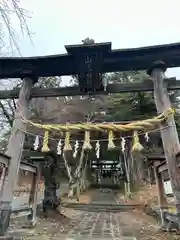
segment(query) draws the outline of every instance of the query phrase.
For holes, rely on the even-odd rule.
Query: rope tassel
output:
[[[72,149],[70,142],[70,133],[71,132],[67,131],[65,137],[65,142],[63,151],[71,151]]]
[[[45,152],[49,152],[50,150],[48,145],[49,137],[49,132],[47,131],[45,131],[43,143],[42,150],[40,151]]]
[[[84,140],[83,147],[81,148],[86,149],[87,149],[91,150],[92,148],[91,144],[90,143],[90,132],[89,131],[85,131]]]
[[[134,131],[133,138],[133,142],[132,151],[142,151],[143,149],[143,147],[139,141],[139,139],[138,132],[136,131]]]
[[[108,140],[108,150],[114,149],[116,147],[113,141],[114,139],[114,135],[112,131],[109,131]]]

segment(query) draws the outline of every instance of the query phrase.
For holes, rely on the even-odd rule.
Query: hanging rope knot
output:
[[[115,145],[113,141],[114,140],[114,136],[113,131],[109,131],[108,140],[108,150],[114,149],[115,147]]]
[[[174,108],[170,108],[168,109],[164,112],[164,116],[166,120],[168,117],[168,116],[173,115],[176,113],[176,109]]]
[[[47,131],[45,131],[43,143],[42,150],[40,151],[45,152],[49,152],[50,150],[48,144],[49,136],[49,132]]]
[[[173,114],[173,116],[176,112],[176,109],[174,108],[170,108],[168,109],[169,111],[169,115]]]
[[[143,149],[143,147],[139,141],[139,139],[138,132],[136,131],[134,131],[133,138],[133,142],[132,151],[142,151]]]
[[[70,132],[68,131],[66,131],[65,138],[64,148],[63,151],[71,151],[72,149],[70,142]]]
[[[92,149],[92,145],[90,143],[90,131],[85,131],[84,139],[83,148],[83,149],[87,149],[91,150]]]

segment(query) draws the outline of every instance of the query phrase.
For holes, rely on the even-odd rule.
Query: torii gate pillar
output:
[[[2,194],[0,201],[0,236],[3,236],[7,230],[9,224],[12,207],[13,195],[15,187],[17,182],[19,169],[24,145],[25,134],[26,130],[26,124],[23,123],[22,119],[23,117],[27,119],[29,116],[28,108],[31,92],[33,86],[36,81],[32,78],[24,78],[20,92],[16,110],[15,114],[15,118],[13,124],[7,150],[7,155],[11,157],[8,169],[8,174],[5,182],[3,187]]]
[[[170,179],[175,200],[176,208],[178,214],[180,214],[180,174],[179,169],[177,163],[176,155],[180,150],[180,145],[174,117],[173,115],[170,115],[164,124],[161,125],[162,129],[160,129],[163,144],[165,156],[166,158],[168,169]],[[170,108],[171,108],[171,104],[168,93],[167,88],[167,87],[164,80],[165,78],[165,74],[166,68],[165,63],[161,61],[156,61],[153,65],[148,71],[147,73],[152,77],[152,79],[154,86],[154,97],[157,110],[158,114],[163,112]]]

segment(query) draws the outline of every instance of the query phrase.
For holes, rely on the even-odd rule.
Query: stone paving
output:
[[[51,239],[52,240],[63,239],[61,240],[68,239],[76,240],[85,239],[91,239],[95,240],[96,239],[101,240],[99,239],[126,240],[135,240],[131,231],[129,233],[129,226],[128,229],[120,222],[120,213],[109,213],[101,212],[97,213],[93,212],[86,212],[81,215],[77,216],[68,223],[63,226],[60,222],[52,221],[54,220],[50,220],[40,219],[39,223],[35,229],[31,229],[27,230],[19,229],[19,235],[16,228],[15,232],[12,228],[9,234],[14,235],[14,231],[17,235],[22,236],[23,234],[25,240],[36,240],[40,239],[47,240]]]
[[[64,224],[60,221],[56,221],[56,219],[40,219],[35,229],[23,230],[24,229],[19,230],[19,235],[24,236],[24,239],[30,240],[45,239],[43,240],[49,239],[53,240],[60,239],[76,239],[74,240],[83,239],[102,239],[133,240],[137,239],[133,237],[133,234],[127,224],[128,223],[124,224],[123,215],[125,213],[103,212],[91,212],[73,211],[71,219],[68,223]],[[91,203],[117,203],[113,192],[103,192],[98,190],[93,193]],[[11,233],[13,236],[13,229],[17,227],[15,223],[11,228]]]
[[[119,223],[119,214],[113,213],[106,213],[100,212],[102,213],[84,213],[84,215],[81,221],[68,232],[67,233],[67,238],[71,239],[79,239],[83,237],[87,239],[100,239],[100,238],[104,239],[108,238],[109,239],[125,239],[123,236],[124,234]],[[128,236],[131,240],[135,239],[132,234]],[[61,233],[64,234],[64,231]]]

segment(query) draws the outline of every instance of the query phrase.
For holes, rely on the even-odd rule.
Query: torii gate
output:
[[[171,106],[168,94],[167,89],[180,89],[180,84],[174,79],[166,80],[164,73],[167,67],[176,67],[180,66],[180,59],[176,56],[180,56],[180,43],[174,44],[132,49],[121,49],[111,50],[111,43],[98,43],[100,44],[80,45],[74,45],[66,46],[67,54],[41,57],[21,58],[0,58],[0,78],[19,78],[23,79],[21,88],[10,91],[0,91],[0,99],[7,98],[19,98],[12,130],[11,136],[9,141],[7,154],[11,157],[8,174],[8,180],[4,186],[0,206],[0,225],[5,226],[1,232],[0,235],[4,235],[8,226],[11,213],[11,206],[13,198],[13,192],[17,179],[23,148],[26,125],[21,121],[22,117],[28,119],[28,105],[31,97],[39,97],[70,96],[88,94],[101,94],[143,91],[154,91],[155,100],[158,113],[161,113]],[[175,197],[177,212],[180,213],[180,176],[176,161],[176,153],[179,152],[179,141],[173,116],[170,116],[165,123],[166,127],[161,130],[161,134],[171,182],[173,191]],[[108,84],[102,82],[102,74],[106,72],[141,70],[148,70],[150,79],[142,84]],[[37,82],[39,77],[58,76],[63,75],[78,75],[79,83],[79,87],[73,87],[54,89],[38,89],[32,87]]]

